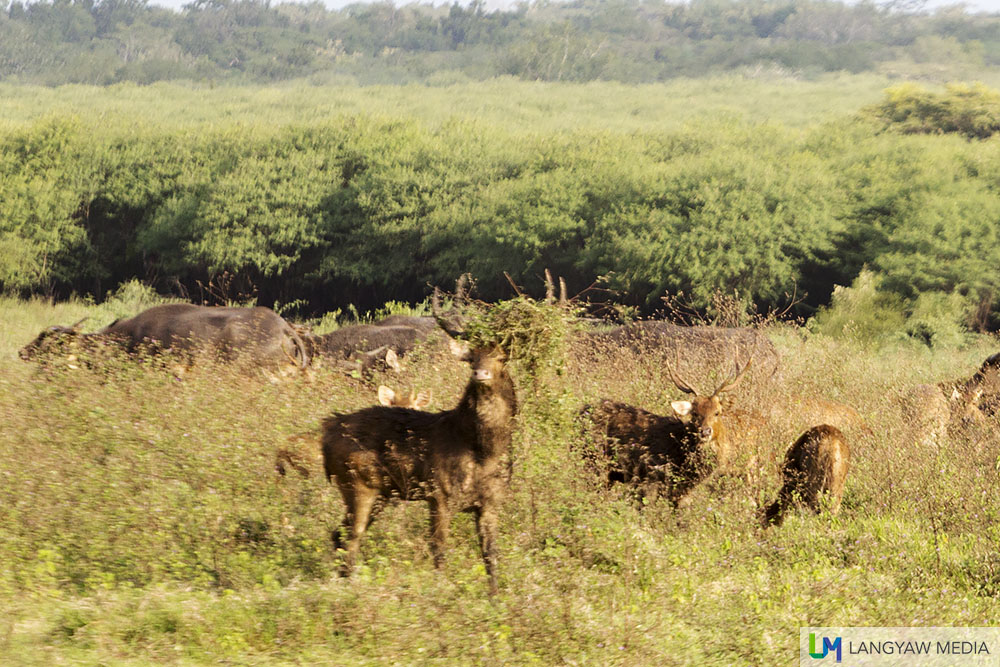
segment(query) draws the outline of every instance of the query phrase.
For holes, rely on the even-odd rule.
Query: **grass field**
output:
[[[452,121],[473,119],[512,133],[547,133],[565,130],[605,130],[613,132],[670,131],[707,118],[728,117],[748,123],[771,122],[800,127],[838,118],[879,100],[882,90],[893,82],[884,76],[842,74],[806,80],[768,75],[758,79],[730,76],[637,86],[606,82],[580,84],[527,82],[503,78],[480,82],[465,82],[439,86],[357,86],[347,82],[296,82],[272,86],[208,86],[203,84],[161,83],[148,86],[125,84],[108,87],[76,86],[49,87],[0,84],[0,123],[20,125],[50,114],[75,115],[86,126],[129,128],[136,124],[181,129],[201,126],[280,127],[292,123],[309,124],[339,116],[361,115],[394,118],[413,118],[433,128]]]
[[[606,396],[664,413],[678,396],[658,359],[619,353],[569,357],[565,374],[534,385],[523,366],[512,369],[523,406],[514,443],[514,477],[501,522],[499,595],[490,599],[470,517],[455,521],[447,566],[435,572],[426,539],[426,507],[419,503],[390,506],[378,517],[361,549],[364,566],[350,579],[339,578],[328,534],[342,517],[340,495],[318,475],[276,479],[273,451],[291,435],[316,428],[323,415],[374,404],[376,383],[432,389],[435,410],[453,407],[467,378],[467,367],[432,346],[409,356],[403,374],[365,382],[321,369],[314,378],[279,384],[239,376],[224,368],[199,368],[181,380],[139,363],[111,362],[93,371],[56,365],[47,371],[18,359],[15,352],[44,326],[90,317],[93,329],[135,303],[90,305],[0,299],[0,562],[0,664],[500,664],[723,665],[794,664],[799,627],[807,625],[989,625],[1000,615],[998,444],[993,433],[965,434],[931,447],[909,440],[900,400],[911,385],[969,375],[997,346],[995,339],[975,338],[958,347],[934,349],[904,343],[867,346],[780,326],[767,331],[785,361],[780,382],[753,377],[732,396],[736,409],[774,408],[778,414],[759,439],[737,450],[737,474],[704,484],[689,507],[676,511],[660,501],[639,509],[620,488],[604,489],[576,453],[582,440],[573,418],[582,404]],[[794,514],[779,529],[758,529],[754,515],[777,491],[780,455],[802,429],[795,406],[804,397],[843,401],[858,409],[874,433],[848,432],[853,464],[839,516]],[[708,386],[729,368],[689,368],[695,381]],[[760,462],[748,479],[743,468],[753,455]]]

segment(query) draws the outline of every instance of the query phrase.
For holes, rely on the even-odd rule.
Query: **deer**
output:
[[[671,401],[673,414],[662,416],[628,404],[606,399],[593,406],[585,406],[582,412],[588,414],[599,433],[603,454],[611,459],[606,481],[633,484],[643,497],[648,492],[666,491],[665,495],[676,508],[687,503],[687,495],[715,469],[726,466],[730,451],[729,438],[722,419],[723,413],[722,396],[734,388],[744,376],[753,358],[752,353],[743,365],[734,364],[734,373],[710,394],[700,393],[688,382],[680,378],[673,366],[667,365],[668,375],[679,390],[692,396],[691,400]]]
[[[443,567],[451,519],[456,512],[467,511],[475,514],[480,548],[488,577],[490,595],[497,592],[497,558],[498,512],[510,479],[509,455],[518,403],[515,387],[506,367],[508,352],[498,344],[472,348],[463,338],[465,331],[461,317],[441,313],[439,289],[432,296],[432,310],[440,327],[450,336],[451,352],[471,366],[471,376],[456,407],[439,412],[424,412],[408,408],[377,406],[346,414],[333,414],[322,423],[322,452],[326,477],[337,485],[347,507],[341,528],[332,533],[334,548],[345,551],[341,575],[350,575],[358,556],[361,540],[380,506],[393,497],[408,501],[427,501],[430,513],[430,542],[435,568]],[[462,296],[463,284],[460,280],[455,301]]]
[[[314,430],[289,436],[286,445],[276,450],[275,469],[280,476],[285,476],[289,467],[304,477],[309,477],[311,468],[320,466],[322,458],[319,442],[320,434]],[[432,402],[432,393],[429,389],[417,391],[412,389],[408,395],[400,395],[386,385],[380,385],[377,390],[378,401],[381,406],[408,408],[423,410]]]
[[[822,424],[808,429],[793,443],[786,453],[782,469],[783,484],[775,501],[764,509],[761,516],[764,526],[780,525],[788,509],[798,502],[804,504],[818,514],[823,508],[822,496],[828,496],[828,506],[832,514],[838,514],[850,463],[850,449],[842,432],[833,426]]]

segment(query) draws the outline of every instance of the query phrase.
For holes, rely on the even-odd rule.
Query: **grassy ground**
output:
[[[758,455],[759,474],[727,477],[698,489],[690,507],[677,511],[657,501],[640,511],[620,489],[603,489],[575,453],[581,439],[573,418],[582,404],[605,395],[663,413],[678,396],[658,360],[611,352],[570,358],[566,374],[532,394],[523,368],[513,368],[524,406],[515,440],[515,473],[501,525],[500,595],[490,600],[469,516],[456,520],[445,570],[433,570],[426,538],[426,508],[416,503],[388,507],[376,520],[362,550],[364,565],[352,579],[339,579],[328,535],[343,513],[339,494],[318,476],[275,478],[273,451],[292,434],[316,428],[323,415],[374,404],[376,383],[432,389],[437,410],[453,406],[467,378],[466,368],[432,346],[411,356],[402,375],[361,381],[330,372],[279,385],[238,376],[223,368],[199,368],[182,381],[135,363],[111,363],[96,371],[38,367],[18,360],[15,351],[46,325],[71,323],[90,313],[97,327],[111,314],[82,303],[0,301],[0,633],[0,664],[432,664],[794,664],[800,627],[804,625],[989,625],[1000,615],[998,444],[990,437],[955,437],[932,449],[907,441],[898,397],[912,384],[968,375],[997,344],[984,338],[944,351],[903,345],[873,348],[781,328],[769,334],[785,359],[780,382],[753,377],[732,396],[735,408],[774,407],[779,414],[759,440],[738,450],[737,463]],[[845,401],[860,410],[875,435],[848,432],[854,457],[842,511],[837,517],[794,514],[780,529],[760,530],[753,519],[758,507],[776,493],[779,456],[801,429],[789,407],[804,396]],[[691,368],[695,380],[710,385],[709,368]]]
[[[842,74],[809,81],[780,77],[753,79],[729,76],[636,86],[605,82],[581,84],[525,82],[505,78],[437,87],[419,85],[366,87],[334,82],[297,82],[274,86],[212,86],[164,82],[148,86],[123,85],[107,87],[77,86],[45,87],[0,84],[0,124],[18,125],[55,113],[76,115],[82,124],[128,128],[137,123],[180,129],[199,126],[278,127],[293,123],[310,124],[341,115],[357,115],[413,118],[432,127],[468,120],[479,121],[512,133],[551,133],[575,128],[625,133],[676,130],[688,123],[723,117],[750,123],[771,122],[799,127],[836,119],[881,99],[883,89],[893,82],[884,76]]]

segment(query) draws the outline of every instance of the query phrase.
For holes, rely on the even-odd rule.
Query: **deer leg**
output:
[[[428,499],[430,514],[430,545],[436,568],[441,568],[444,564],[444,555],[450,527],[451,514],[445,502],[433,497]]]
[[[497,565],[496,542],[498,530],[498,517],[492,507],[478,509],[476,516],[477,528],[479,536],[481,552],[487,574],[489,578],[489,588],[491,596],[498,592],[497,583]]]
[[[345,577],[352,571],[360,548],[360,541],[371,521],[374,504],[378,497],[378,493],[373,489],[362,487],[344,493],[347,510],[341,530],[334,533],[334,545],[336,549],[344,548],[341,542],[341,532],[347,532],[346,552],[342,573]]]

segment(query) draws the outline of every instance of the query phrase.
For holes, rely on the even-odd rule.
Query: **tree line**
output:
[[[828,302],[837,285],[849,285],[865,270],[876,273],[881,290],[908,305],[937,294],[975,328],[995,328],[1000,301],[1000,173],[993,140],[976,138],[1000,115],[1000,95],[982,86],[954,86],[939,94],[906,85],[888,90],[883,102],[850,117],[805,130],[716,119],[678,130],[617,135],[588,130],[516,135],[475,120],[453,120],[433,129],[406,118],[342,116],[278,127],[207,125],[181,133],[143,124],[125,129],[84,127],[80,121],[55,115],[0,133],[0,289],[18,294],[103,294],[136,277],[170,294],[256,297],[261,305],[296,305],[303,314],[353,305],[371,309],[391,299],[415,302],[467,270],[479,278],[479,293],[488,300],[510,296],[505,271],[522,284],[534,284],[548,267],[578,291],[600,277],[626,302],[648,313],[661,306],[661,296],[681,293],[694,307],[707,308],[718,290],[768,309],[804,292],[803,314]]]
[[[921,3],[851,3],[820,0],[694,0],[686,4],[659,0],[576,0],[572,2],[525,2],[508,11],[487,11],[482,0],[463,6],[360,4],[334,11],[317,2],[272,4],[267,0],[194,0],[178,12],[149,5],[146,0],[1,0],[0,5],[0,79],[51,85],[81,83],[102,85],[125,81],[144,83],[175,79],[264,82],[300,77],[348,76],[362,83],[436,81],[509,75],[528,80],[655,82],[681,76],[693,77],[723,71],[774,68],[808,74],[832,71],[890,71],[904,74],[943,66],[964,75],[1000,64],[1000,16],[972,15],[957,7],[935,13],[921,12]]]

